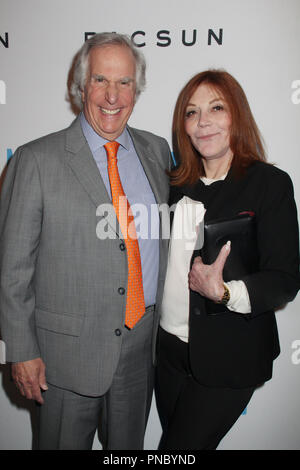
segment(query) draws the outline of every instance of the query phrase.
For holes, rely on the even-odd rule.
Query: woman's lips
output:
[[[203,135],[202,135],[198,137],[200,140],[209,140],[209,139],[214,137],[218,134],[216,133],[213,134]]]

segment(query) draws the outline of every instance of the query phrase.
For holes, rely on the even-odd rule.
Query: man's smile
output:
[[[110,115],[114,115],[119,113],[121,109],[122,108],[112,109],[108,109],[101,107],[99,107],[102,113],[103,112],[105,114]]]

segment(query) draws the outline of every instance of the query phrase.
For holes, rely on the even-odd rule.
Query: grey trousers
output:
[[[136,450],[143,449],[145,431],[151,404],[153,388],[153,370],[151,350],[153,318],[153,313],[147,310],[146,316],[140,320],[141,324],[136,328],[130,331],[124,327],[121,353],[119,363],[109,390],[103,396],[95,397],[83,396],[48,383],[49,389],[43,395],[45,403],[39,407],[39,423],[38,450],[91,450],[97,428],[100,441],[104,450]]]

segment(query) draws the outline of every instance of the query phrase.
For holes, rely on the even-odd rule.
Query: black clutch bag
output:
[[[231,242],[231,249],[223,270],[223,277],[224,281],[239,280],[242,276],[253,273],[258,270],[259,264],[256,229],[256,220],[255,215],[251,212],[244,212],[230,219],[221,219],[210,221],[204,224],[204,243],[200,253],[204,264],[212,264],[217,257],[222,247],[230,240]],[[205,298],[206,308],[207,314],[217,314],[229,311],[224,305],[215,303]]]

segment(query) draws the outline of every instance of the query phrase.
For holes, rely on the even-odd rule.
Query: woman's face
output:
[[[190,138],[193,145],[205,160],[210,160],[217,159],[228,160],[232,158],[232,152],[230,148],[230,140],[231,118],[227,104],[219,92],[215,90],[210,86],[206,84],[200,84],[190,99],[185,112],[185,128],[186,132]]]

